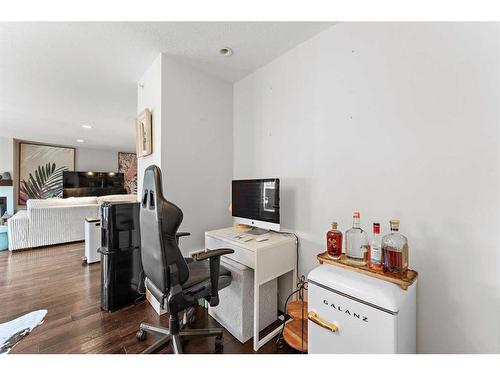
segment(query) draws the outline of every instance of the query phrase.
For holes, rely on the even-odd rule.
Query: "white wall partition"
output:
[[[418,288],[418,352],[499,352],[499,266],[498,243],[499,215],[498,211],[499,175],[499,30],[496,23],[340,23],[307,41],[235,84],[234,89],[234,178],[280,177],[282,188],[282,226],[298,233],[301,241],[300,272],[305,274],[318,264],[315,256],[325,248],[325,233],[333,219],[338,221],[343,232],[350,227],[352,210],[361,210],[362,226],[370,231],[372,222],[381,221],[383,233],[388,231],[388,220],[392,217],[401,219],[401,231],[408,236],[410,245],[410,265],[421,273]]]
[[[151,164],[155,164],[161,167],[161,161],[162,149],[161,145],[162,113],[162,61],[163,55],[160,54],[151,65],[141,78],[138,84],[138,102],[137,113],[138,115],[147,108],[152,112],[152,133],[153,139],[152,154],[138,159],[138,172],[137,179],[138,197],[142,189],[142,184],[145,169]]]
[[[162,54],[154,62],[139,82],[138,114],[146,108],[152,110],[153,122],[153,155],[139,159],[138,167],[139,193],[141,189],[144,171],[150,164],[157,164],[162,170],[164,195],[171,201],[180,207],[185,215],[181,229],[192,233],[191,237],[183,238],[181,247],[185,254],[204,247],[204,231],[220,228],[231,225],[231,217],[228,211],[232,171],[232,85],[220,79],[195,69],[172,58]]]
[[[183,228],[193,234],[189,237],[181,239],[183,252],[204,248],[204,231],[230,226],[232,222],[229,210],[233,159],[232,107],[233,93],[232,84],[210,75],[170,58],[163,59],[162,82],[162,145],[162,166],[164,190],[166,197],[180,207],[184,212]]]

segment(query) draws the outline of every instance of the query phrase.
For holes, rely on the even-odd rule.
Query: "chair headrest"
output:
[[[141,199],[141,204],[143,208],[153,209],[155,204],[158,200],[158,198],[163,196],[162,187],[161,171],[159,167],[155,165],[151,165],[146,168],[144,173],[143,188]]]

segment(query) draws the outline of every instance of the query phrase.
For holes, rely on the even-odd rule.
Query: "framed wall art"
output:
[[[145,109],[138,117],[136,120],[136,149],[137,157],[143,157],[152,154],[152,117],[151,113],[149,109]]]
[[[118,172],[124,174],[124,186],[128,194],[137,194],[137,155],[134,153],[118,152]]]
[[[74,171],[75,163],[75,148],[20,142],[19,147],[18,205],[25,205],[28,199],[44,199],[63,196],[63,171]]]

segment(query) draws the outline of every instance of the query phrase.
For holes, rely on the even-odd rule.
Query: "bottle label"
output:
[[[372,245],[371,248],[371,255],[370,260],[372,264],[381,264],[381,262],[382,250],[380,246],[376,246]]]
[[[332,231],[327,232],[327,252],[331,257],[335,258],[339,258],[342,254],[342,233],[339,231],[334,230]]]

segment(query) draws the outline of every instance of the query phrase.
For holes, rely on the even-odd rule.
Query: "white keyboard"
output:
[[[230,240],[236,241],[240,243],[246,243],[252,241],[257,242],[261,242],[268,241],[272,239],[272,235],[268,233],[262,234],[260,235],[250,234],[246,232],[233,231],[229,231],[227,232],[222,234],[221,236]]]
[[[254,238],[254,236],[243,233],[238,233],[233,236],[230,236],[228,237],[239,242],[248,242],[253,240]]]

